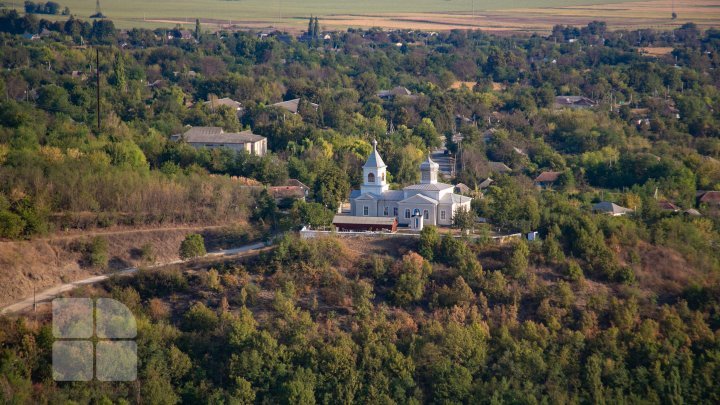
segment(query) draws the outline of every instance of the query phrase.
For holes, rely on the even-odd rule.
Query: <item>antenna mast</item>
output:
[[[101,14],[100,0],[96,0],[96,11],[95,9],[96,15],[101,15],[102,13]]]

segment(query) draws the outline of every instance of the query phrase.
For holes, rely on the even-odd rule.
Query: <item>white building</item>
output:
[[[364,181],[360,190],[354,190],[350,195],[351,207],[351,215],[359,217],[397,217],[399,224],[421,229],[423,225],[452,225],[454,213],[461,208],[471,210],[471,198],[454,193],[455,186],[438,182],[439,165],[429,158],[420,165],[421,183],[406,187],[402,190],[390,190],[387,181],[387,167],[377,150],[377,142],[373,140],[373,151],[363,167],[363,175]],[[417,221],[418,216],[421,220]]]

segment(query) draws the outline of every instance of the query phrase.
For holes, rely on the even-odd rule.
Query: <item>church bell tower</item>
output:
[[[389,188],[386,177],[386,171],[387,167],[377,150],[377,141],[373,139],[373,150],[363,167],[363,174],[364,180],[361,189],[361,194],[371,193],[373,194],[380,195],[384,192],[389,190]]]

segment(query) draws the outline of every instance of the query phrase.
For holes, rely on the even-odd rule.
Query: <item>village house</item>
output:
[[[392,99],[398,96],[410,96],[413,94],[406,87],[398,86],[390,90],[382,90],[377,93],[377,96],[382,99]]]
[[[489,167],[489,168],[492,173],[501,174],[506,174],[512,172],[512,169],[505,164],[501,162],[497,162],[491,161],[488,163]]]
[[[243,111],[243,108],[241,103],[225,96],[224,98],[211,98],[210,100],[203,102],[203,106],[213,111],[221,106],[225,106],[236,112],[237,115],[241,115]]]
[[[714,206],[720,206],[720,191],[698,191],[698,201],[699,205]]]
[[[562,172],[550,171],[545,171],[535,178],[534,181],[535,185],[543,189],[547,189],[552,188],[559,178]]]
[[[300,105],[300,98],[290,100],[272,104],[273,107],[277,107],[282,108],[288,111],[293,114],[298,114]],[[317,111],[320,105],[314,103],[308,102],[311,108]]]
[[[556,96],[554,104],[555,108],[561,108],[582,109],[593,108],[597,106],[597,102],[589,98],[582,96]]]
[[[377,142],[373,141],[373,151],[363,167],[363,174],[364,182],[359,190],[354,190],[350,195],[351,209],[350,215],[358,217],[376,218],[380,217],[397,219],[399,224],[420,231],[424,225],[452,225],[454,213],[459,209],[470,210],[472,198],[453,193],[456,188],[452,185],[438,182],[439,165],[431,160],[429,156],[420,166],[421,180],[420,184],[410,185],[401,190],[390,190],[387,182],[386,173],[387,167],[377,150]]]
[[[267,139],[262,136],[254,134],[250,131],[245,131],[238,133],[226,133],[222,128],[216,127],[191,127],[181,134],[172,135],[170,140],[177,141],[183,141],[198,149],[203,148],[211,149],[218,148],[227,148],[238,152],[245,151],[250,154],[260,156],[264,156],[267,152]]]
[[[610,215],[611,216],[623,216],[634,212],[634,210],[620,206],[614,203],[610,202],[601,202],[593,205],[592,208],[593,212]]]

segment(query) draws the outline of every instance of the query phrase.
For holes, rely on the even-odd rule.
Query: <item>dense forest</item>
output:
[[[418,241],[362,257],[339,240],[281,239],[274,251],[249,264],[228,263],[200,273],[146,271],[136,278],[111,282],[93,293],[121,298],[139,318],[140,382],[131,384],[55,384],[48,367],[52,334],[44,323],[3,318],[0,336],[0,398],[8,402],[113,402],[120,401],[227,403],[394,403],[720,403],[720,237],[719,200],[700,200],[701,193],[720,189],[720,31],[687,24],[673,31],[635,30],[609,31],[601,21],[582,27],[557,26],[549,35],[492,35],[479,31],[423,32],[364,30],[307,35],[299,40],[283,33],[207,32],[199,25],[189,39],[180,29],[119,31],[109,20],[40,21],[33,15],[2,11],[0,25],[0,239],[30,239],[64,229],[249,220],[270,232],[295,229],[302,223],[327,224],[340,203],[361,183],[361,167],[376,138],[395,188],[418,181],[417,167],[429,151],[443,144],[458,158],[456,179],[474,191],[473,213],[499,232],[539,232],[541,240],[498,246],[483,238],[468,240],[442,237],[429,227]],[[219,149],[199,149],[169,139],[187,126],[219,126],[228,131],[250,130],[267,137],[270,154],[261,157]],[[279,204],[265,192],[242,187],[244,178],[268,185],[282,185],[290,177],[310,186],[309,202]],[[591,207],[602,200],[633,208],[633,215],[618,217],[594,214]],[[594,108],[556,108],[556,96],[583,96],[598,103]],[[532,181],[545,170],[561,173],[551,189],[539,189]],[[225,97],[242,102],[242,112],[205,102]],[[292,114],[271,104],[299,97],[299,114]],[[406,87],[410,95],[379,98],[378,91]],[[665,55],[645,55],[640,48],[672,48]],[[512,171],[498,174],[495,163],[502,162]],[[480,190],[488,176],[495,182]]]

